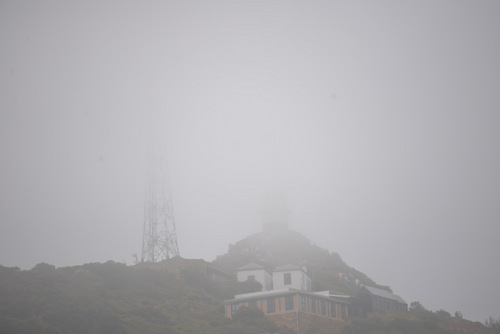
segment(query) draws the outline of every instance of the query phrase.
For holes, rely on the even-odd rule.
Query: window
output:
[[[340,308],[341,312],[341,319],[345,319],[346,317],[346,307],[343,305],[342,304]]]
[[[285,310],[293,310],[294,308],[294,306],[293,295],[288,295],[290,296],[285,296]]]
[[[231,304],[231,315],[233,315],[237,310],[238,312],[239,307],[239,304]]]
[[[248,275],[247,280],[255,280],[255,275]]]
[[[331,317],[334,317],[335,319],[336,315],[336,305],[335,303],[331,303]]]
[[[314,298],[312,298],[311,303],[311,311],[312,313],[316,313],[317,312],[316,305],[316,299]]]
[[[302,310],[306,310],[306,297],[301,295],[300,298],[300,309]]]
[[[322,315],[326,315],[326,304],[325,300],[321,300],[321,313]]]
[[[249,301],[248,306],[249,304],[249,307],[253,308],[257,308],[257,301],[253,300],[254,301]]]
[[[275,298],[268,298],[267,301],[267,313],[274,313],[275,311]]]
[[[284,273],[284,285],[290,285],[291,283],[291,273]]]

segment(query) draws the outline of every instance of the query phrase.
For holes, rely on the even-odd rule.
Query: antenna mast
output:
[[[141,262],[156,262],[175,257],[179,255],[171,193],[168,185],[167,176],[165,165],[158,155],[150,157],[146,180],[145,203],[143,233],[142,253]]]

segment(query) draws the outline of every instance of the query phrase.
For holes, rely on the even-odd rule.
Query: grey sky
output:
[[[41,261],[60,266],[110,260],[132,262],[130,254],[141,250],[146,151],[151,144],[161,148],[168,158],[181,256],[212,260],[232,243],[262,228],[257,210],[262,193],[273,189],[286,193],[292,211],[288,225],[320,246],[339,253],[344,260],[379,283],[389,285],[408,302],[418,300],[432,310],[462,311],[467,319],[482,321],[491,315],[500,317],[500,242],[500,1],[210,1],[186,2],[0,1],[0,264],[28,269]]]

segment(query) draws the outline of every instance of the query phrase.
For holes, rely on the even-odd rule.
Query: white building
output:
[[[238,281],[243,282],[249,279],[254,279],[262,285],[262,291],[273,290],[273,282],[271,274],[267,271],[264,267],[254,263],[249,264],[241,267],[237,269],[237,277]]]
[[[289,289],[289,288],[306,291],[312,291],[312,285],[311,280],[308,275],[305,267],[298,267],[293,265],[287,264],[288,265],[279,266],[273,271],[272,278],[273,289],[278,290]]]
[[[258,308],[272,321],[279,325],[283,325],[293,330],[301,333],[316,328],[322,328],[326,330],[337,331],[349,317],[349,306],[352,299],[348,296],[335,294],[329,291],[312,292],[312,284],[305,267],[300,267],[289,264],[277,267],[271,274],[262,266],[252,263],[242,267],[237,270],[238,281],[245,281],[249,279],[254,279],[262,284],[263,291],[235,295],[233,299],[224,301],[226,318],[232,318],[234,313],[244,307]]]

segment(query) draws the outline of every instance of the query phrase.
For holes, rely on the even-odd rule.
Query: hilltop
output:
[[[245,264],[252,263],[260,264],[270,271],[279,265],[288,264],[302,265],[306,267],[309,275],[313,281],[313,290],[332,290],[339,293],[356,294],[360,285],[374,286],[391,292],[390,287],[377,284],[365,274],[347,265],[337,253],[329,251],[313,244],[301,234],[287,229],[280,229],[276,230],[265,231],[254,234],[230,246],[227,253],[216,258],[212,263],[228,271],[234,271]]]

